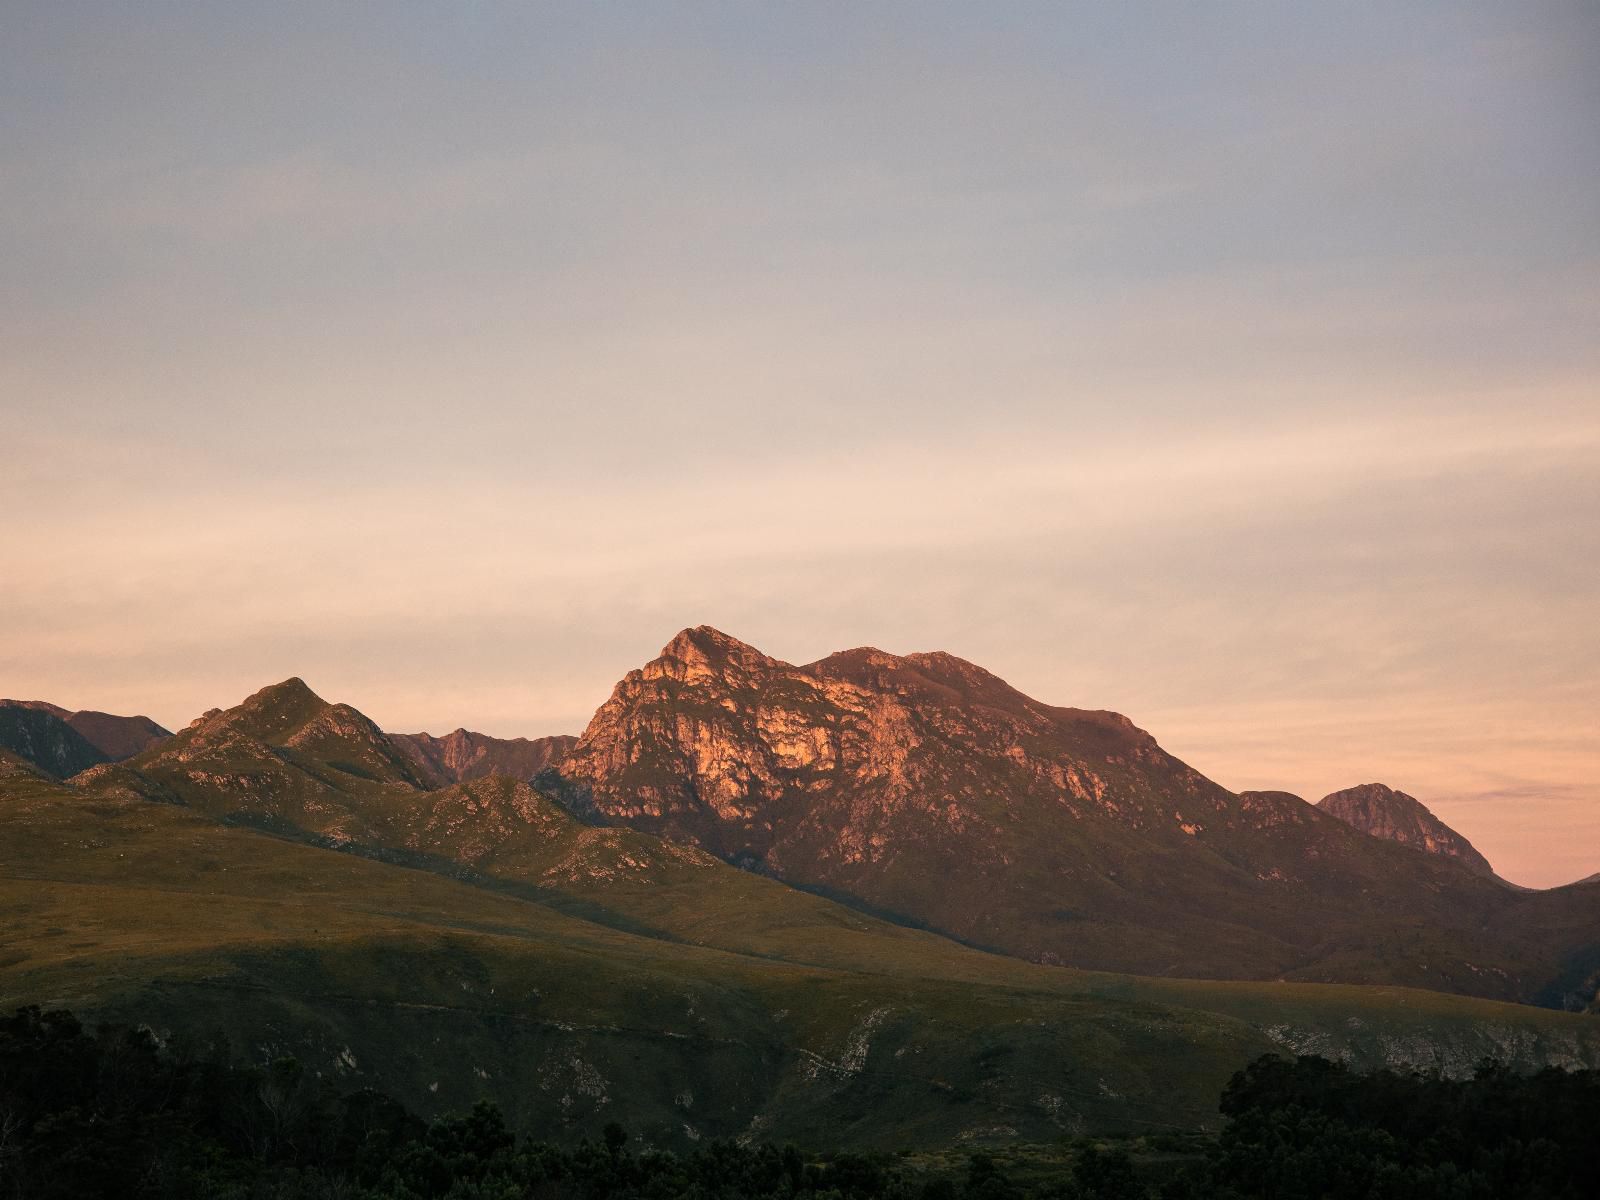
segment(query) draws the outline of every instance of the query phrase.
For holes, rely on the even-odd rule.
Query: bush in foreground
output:
[[[977,1200],[1137,1200],[1158,1193],[1165,1200],[1299,1200],[1578,1200],[1600,1195],[1600,1073],[1549,1070],[1525,1077],[1488,1065],[1464,1082],[1390,1071],[1363,1075],[1318,1058],[1262,1058],[1234,1077],[1220,1100],[1228,1125],[1201,1153],[1180,1154],[1159,1190],[1148,1181],[1154,1157],[1193,1143],[1169,1137],[1107,1150],[1086,1142],[1020,1184],[985,1154],[972,1155],[964,1178],[929,1177],[894,1159],[843,1154],[818,1162],[788,1148],[713,1143],[688,1155],[629,1151],[626,1131],[610,1125],[600,1140],[566,1148],[516,1136],[491,1104],[428,1124],[382,1093],[366,1089],[342,1095],[288,1058],[254,1069],[231,1064],[224,1048],[165,1050],[145,1031],[107,1026],[90,1033],[70,1014],[29,1008],[0,1021],[0,1198],[59,1200],[109,1197],[160,1200]]]

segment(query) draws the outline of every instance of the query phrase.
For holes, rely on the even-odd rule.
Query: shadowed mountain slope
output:
[[[132,756],[170,736],[170,732],[145,716],[122,716],[91,710],[70,711],[45,701],[0,700],[0,708],[19,707],[48,713],[60,719],[74,730],[99,753],[101,761],[118,761]]]
[[[55,711],[39,705],[0,701],[0,747],[57,778],[65,778],[94,765],[107,761],[107,757]]]
[[[1600,905],[1571,904],[1548,935],[1538,923],[1536,905],[1523,910],[1528,938],[1485,936],[1520,900],[1455,861],[1373,838],[1285,793],[1230,793],[1163,751],[1154,739],[1119,714],[1042,705],[975,665],[943,653],[896,656],[865,647],[800,667],[781,662],[707,626],[680,632],[654,661],[620,681],[560,770],[607,817],[885,915],[1032,960],[1146,974],[1399,983],[1530,1000],[1600,940]]]
[[[1448,826],[1416,798],[1378,783],[1370,783],[1328,794],[1317,803],[1317,807],[1365,833],[1430,853],[1452,858],[1480,875],[1493,876],[1494,872],[1487,859],[1463,836]]]

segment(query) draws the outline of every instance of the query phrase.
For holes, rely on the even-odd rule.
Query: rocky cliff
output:
[[[1483,876],[1494,876],[1493,869],[1486,858],[1463,836],[1444,823],[1416,798],[1378,783],[1370,783],[1331,793],[1318,802],[1317,807],[1367,834],[1399,843],[1428,853],[1450,857]]]
[[[1426,855],[1374,838],[1288,793],[1231,793],[1165,752],[1150,735],[1116,713],[1051,706],[1027,697],[980,667],[945,653],[892,655],[870,647],[846,651],[804,666],[785,663],[707,626],[677,634],[656,659],[621,679],[561,767],[563,776],[607,819],[703,848],[729,861],[971,943],[1041,961],[1156,974],[1403,982],[1510,998],[1528,996],[1549,972],[1548,959],[1479,932],[1507,903],[1507,890],[1446,855]]]

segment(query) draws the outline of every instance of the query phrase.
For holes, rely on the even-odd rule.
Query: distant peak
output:
[[[49,702],[34,700],[0,699],[0,707],[5,706],[23,708],[44,712],[64,720],[73,715],[71,711]]]
[[[688,662],[697,661],[714,661],[724,659],[770,662],[775,661],[755,648],[709,625],[701,625],[682,630],[663,647],[660,657]]]
[[[1440,819],[1424,804],[1414,797],[1378,782],[1371,782],[1328,794],[1317,803],[1317,808],[1372,836],[1394,841],[1422,851],[1455,859],[1480,874],[1493,875],[1492,867],[1471,842]]]
[[[319,713],[333,707],[318,696],[298,676],[263,688],[249,696],[235,708],[226,710],[220,719],[229,726],[241,729],[270,741],[287,730],[298,727]]]
[[[1380,782],[1368,782],[1330,793],[1317,802],[1316,806],[1348,821],[1358,812],[1381,811],[1393,813],[1422,814],[1432,818],[1432,812],[1416,798]]]
[[[247,699],[246,703],[253,701],[296,701],[311,700],[320,702],[320,698],[312,691],[302,678],[294,676],[272,685],[262,688]]]
[[[1332,794],[1324,800],[1339,795],[1360,794],[1390,798],[1398,797],[1407,800],[1414,800],[1414,798],[1381,782],[1375,781],[1356,785]]]

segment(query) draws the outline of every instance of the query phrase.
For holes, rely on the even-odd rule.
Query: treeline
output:
[[[1085,1141],[1070,1143],[1021,1183],[985,1155],[973,1155],[958,1178],[942,1177],[891,1156],[836,1155],[819,1162],[788,1148],[713,1143],[686,1155],[629,1151],[626,1131],[612,1124],[600,1140],[563,1148],[514,1135],[491,1104],[429,1124],[376,1090],[339,1093],[288,1058],[259,1069],[231,1065],[224,1053],[169,1052],[144,1031],[109,1026],[88,1032],[70,1013],[27,1009],[0,1021],[0,1196],[8,1200],[84,1200],[95,1197],[164,1200],[964,1200],[1183,1200],[1243,1198],[1354,1200],[1585,1200],[1600,1195],[1600,1083],[1596,1072],[1517,1075],[1488,1066],[1466,1082],[1384,1072],[1362,1075],[1319,1059],[1262,1058],[1231,1080],[1220,1103],[1229,1123],[1202,1152],[1157,1154],[1142,1141],[1107,1150]]]

